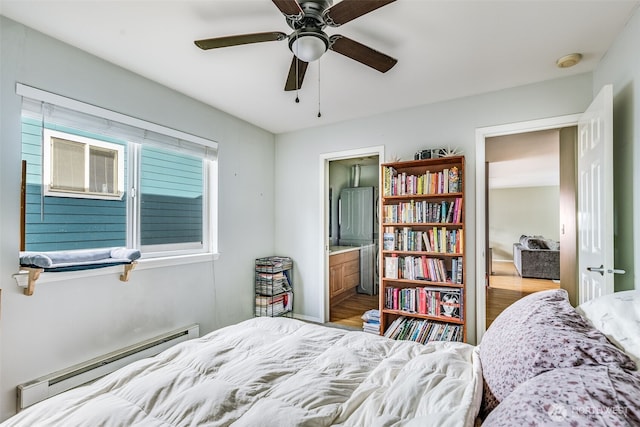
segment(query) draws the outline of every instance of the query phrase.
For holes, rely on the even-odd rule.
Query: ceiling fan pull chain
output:
[[[316,61],[318,62],[318,113],[317,117],[320,118],[321,116],[321,89],[320,84],[321,80],[320,71],[320,60]]]
[[[294,58],[296,66],[296,95],[295,102],[298,103],[300,102],[299,95],[299,90],[300,86],[299,81],[299,60],[297,56],[297,52],[295,52],[295,56]],[[298,38],[296,34],[296,39]]]

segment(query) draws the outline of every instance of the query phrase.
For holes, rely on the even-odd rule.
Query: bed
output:
[[[449,426],[472,425],[479,408],[482,380],[476,348],[468,344],[440,342],[429,345],[392,340],[376,335],[327,327],[292,319],[259,317],[217,330],[203,337],[181,343],[152,358],[135,362],[90,385],[69,391],[32,406],[7,421],[3,426],[240,426],[319,426],[434,425]]]
[[[425,345],[323,326],[286,318],[254,318],[177,345],[152,358],[137,361],[92,384],[60,394],[20,412],[0,426],[298,426],[470,426],[482,424],[488,427],[524,425],[608,426],[640,426],[640,377],[636,363],[640,358],[640,292],[618,293],[572,308],[563,289],[533,293],[510,306],[492,324],[478,347],[462,343],[434,342]]]
[[[566,290],[558,289],[533,293],[517,301],[502,312],[494,321],[483,337],[479,347],[483,376],[483,398],[479,417],[487,427],[539,426],[640,426],[640,375],[636,361],[640,359],[640,291],[621,292],[591,300],[574,309],[569,302]]]

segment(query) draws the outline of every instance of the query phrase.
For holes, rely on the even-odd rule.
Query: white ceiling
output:
[[[262,43],[204,51],[192,44],[195,39],[267,31],[292,32],[279,11],[270,0],[0,0],[1,14],[277,134],[540,81],[592,71],[638,5],[639,1],[603,0],[500,0],[399,0],[337,28],[327,28],[328,35],[341,34],[398,59],[398,64],[385,75],[329,50],[321,59],[319,80],[317,63],[310,64],[300,94],[300,104],[294,103],[295,93],[282,90],[292,57],[286,41]],[[585,59],[574,68],[560,69],[555,66],[556,58],[572,52],[581,52]],[[317,117],[319,100],[323,117]]]

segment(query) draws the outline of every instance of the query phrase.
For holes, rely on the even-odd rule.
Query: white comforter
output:
[[[325,426],[332,425],[355,426],[472,426],[480,404],[482,381],[479,361],[473,346],[459,343],[433,343],[426,345],[392,340],[361,332],[353,332],[281,318],[255,318],[211,333],[201,338],[179,344],[155,357],[136,362],[90,385],[66,392],[31,407],[5,422],[2,426],[265,426]]]

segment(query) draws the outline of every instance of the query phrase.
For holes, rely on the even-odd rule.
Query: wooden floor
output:
[[[513,263],[495,261],[493,265],[492,274],[489,280],[491,285],[487,290],[486,306],[487,328],[506,307],[524,296],[537,291],[551,289],[556,289],[560,287],[560,282],[550,280],[522,278],[518,274]],[[365,294],[357,294],[330,308],[330,322],[343,326],[362,330],[362,314],[368,310],[379,307],[379,295],[370,296]]]
[[[378,309],[379,305],[379,299],[378,295],[356,294],[330,308],[330,322],[341,325],[355,328],[362,330],[363,321],[361,317],[367,310],[374,309]]]
[[[501,262],[497,261],[493,263],[492,274],[489,279],[489,288],[487,289],[486,308],[486,320],[488,328],[495,318],[507,307],[519,299],[531,293],[543,290],[552,289],[558,289],[560,285],[559,281],[523,278],[519,276],[512,262]]]

